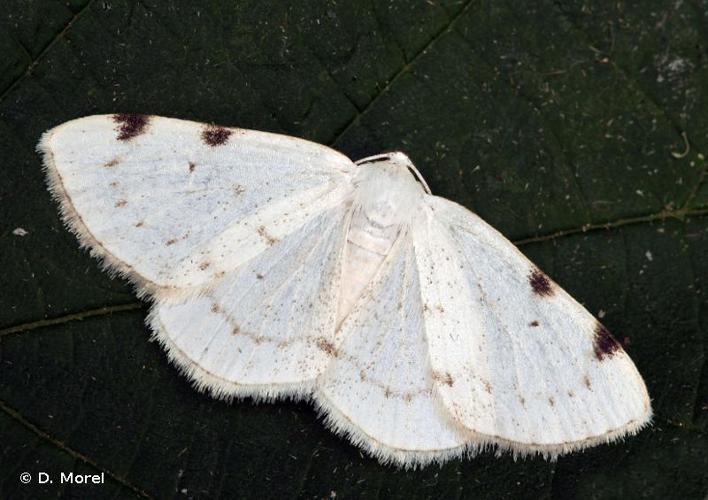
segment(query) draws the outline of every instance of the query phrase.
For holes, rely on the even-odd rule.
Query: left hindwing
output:
[[[330,364],[329,348],[334,342],[337,306],[341,284],[342,257],[350,211],[346,204],[325,211],[279,242],[224,277],[210,289],[186,297],[179,301],[158,299],[152,309],[149,322],[157,338],[175,362],[194,382],[198,388],[207,389],[217,397],[250,396],[260,399],[268,399],[285,395],[301,396],[308,395],[315,377]]]
[[[479,441],[499,444],[521,453],[537,451],[553,456],[566,451],[610,440],[639,429],[650,419],[651,410],[645,385],[628,355],[596,319],[537,268],[503,236],[471,212],[445,199],[429,196],[426,220],[414,226],[413,235],[421,288],[426,335],[437,394],[454,419],[477,435]]]

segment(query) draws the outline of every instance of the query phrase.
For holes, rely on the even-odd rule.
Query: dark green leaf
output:
[[[4,498],[74,497],[315,497],[634,498],[704,498],[708,492],[708,370],[705,359],[708,318],[708,184],[706,177],[708,139],[708,5],[700,0],[677,2],[484,1],[280,2],[268,0],[246,2],[129,0],[9,1],[0,20],[0,155],[4,164],[0,193],[0,413],[0,496]],[[466,205],[497,227],[619,336],[647,381],[656,414],[654,427],[622,442],[562,458],[556,463],[488,454],[418,471],[401,471],[382,466],[324,428],[308,404],[216,401],[194,391],[149,338],[143,323],[148,305],[140,306],[127,283],[104,274],[63,227],[47,192],[35,146],[41,132],[73,117],[112,112],[142,112],[292,134],[335,146],[354,158],[396,148],[409,153],[436,193]],[[21,485],[22,472],[106,473],[103,486]]]

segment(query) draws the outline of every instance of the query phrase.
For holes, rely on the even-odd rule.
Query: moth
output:
[[[635,433],[650,421],[652,412],[646,386],[632,361],[607,329],[527,258],[510,241],[466,208],[433,194],[409,158],[399,151],[354,161],[327,147],[289,136],[138,114],[114,114],[76,119],[46,132],[39,143],[50,191],[59,204],[64,223],[107,269],[133,281],[139,295],[153,301],[147,323],[171,360],[197,388],[218,398],[305,399],[312,401],[329,427],[383,462],[413,467],[475,454],[488,448],[520,455],[537,454],[549,458]]]

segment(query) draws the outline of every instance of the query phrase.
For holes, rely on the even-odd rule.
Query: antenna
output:
[[[418,182],[423,186],[426,193],[432,195],[430,188],[420,172],[418,170],[411,162],[408,166],[408,170],[412,173]]]
[[[389,161],[394,162],[402,156],[405,160],[406,166],[416,179],[423,187],[425,192],[432,195],[430,188],[422,175],[405,154],[396,152],[388,152],[363,158],[355,162],[356,165],[360,165],[385,161]]]

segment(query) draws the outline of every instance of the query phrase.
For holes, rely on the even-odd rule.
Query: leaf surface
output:
[[[708,319],[708,184],[706,176],[708,141],[708,5],[702,0],[630,2],[539,1],[522,8],[512,1],[348,2],[171,2],[119,0],[9,1],[0,23],[0,145],[4,179],[0,183],[0,379],[0,496],[10,498],[67,497],[281,497],[608,498],[704,498],[708,492],[708,373],[705,362]],[[63,227],[47,192],[35,146],[42,131],[75,117],[111,112],[140,112],[291,134],[332,145],[355,159],[387,150],[406,150],[436,193],[464,204],[499,229],[621,338],[648,384],[656,415],[654,426],[632,439],[565,457],[555,463],[487,454],[418,471],[399,471],[381,465],[326,429],[308,404],[216,401],[194,391],[149,338],[143,321],[147,311],[124,281],[108,277]],[[106,483],[99,486],[21,485],[19,473],[107,473]]]

